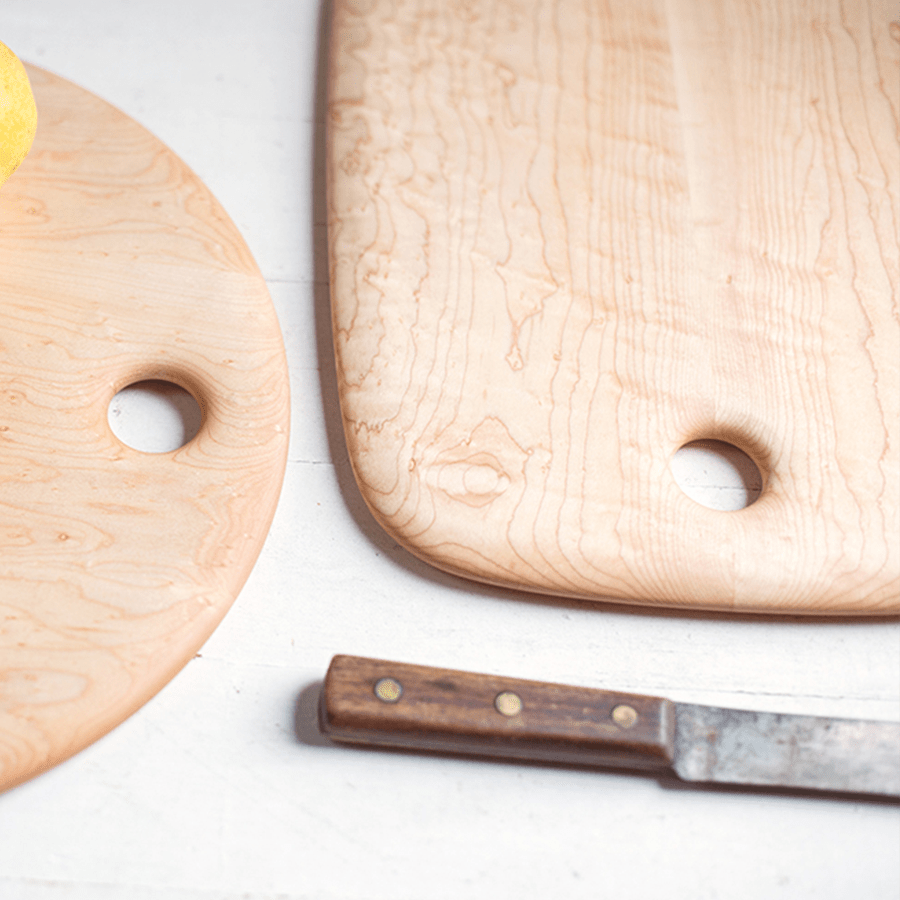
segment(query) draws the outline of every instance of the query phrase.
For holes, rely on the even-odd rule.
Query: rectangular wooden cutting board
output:
[[[340,1],[333,13],[328,131],[329,234],[334,332],[342,412],[349,451],[363,496],[381,525],[412,552],[442,569],[508,587],[568,596],[707,609],[817,613],[896,613],[900,608],[900,337],[898,329],[898,221],[900,217],[900,22],[891,1],[647,0],[616,4],[572,0]],[[759,467],[764,486],[758,501],[735,513],[708,509],[685,496],[672,475],[671,460],[681,446],[698,439],[722,440],[743,449]]]

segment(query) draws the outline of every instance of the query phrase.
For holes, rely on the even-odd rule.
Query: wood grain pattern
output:
[[[328,145],[329,230],[334,333],[345,434],[361,491],[379,522],[409,550],[442,569],[497,584],[570,596],[708,609],[804,613],[896,613],[900,608],[900,336],[898,325],[900,178],[898,155],[900,25],[890,1],[642,0],[621,5],[569,0],[389,0],[336,3],[332,32]],[[750,453],[765,478],[760,500],[740,512],[716,512],[687,499],[671,476],[671,457],[696,438],[725,440]]]
[[[30,67],[39,113],[39,130],[31,154],[0,192],[0,788],[9,787],[59,762],[98,738],[144,703],[185,664],[220,621],[251,571],[274,513],[286,462],[289,412],[287,371],[280,331],[264,281],[237,230],[209,192],[174,154],[123,113],[69,82]],[[108,404],[120,387],[146,379],[170,380],[192,392],[204,413],[197,438],[173,453],[146,454],[125,446],[112,434],[107,421]]]
[[[321,731],[332,739],[344,742],[520,759],[659,770],[669,769],[674,761],[674,706],[670,700],[512,678],[340,655],[332,659],[326,676],[319,707]],[[403,689],[394,702],[381,701],[375,691],[382,679],[391,679]],[[511,714],[498,711],[496,698],[513,693],[522,706]]]

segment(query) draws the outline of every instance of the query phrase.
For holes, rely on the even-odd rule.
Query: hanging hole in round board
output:
[[[108,408],[108,423],[117,438],[132,449],[147,453],[167,453],[178,449],[192,440],[199,431],[202,421],[202,411],[196,400],[187,390],[172,382],[161,380],[144,380],[129,385],[118,392],[112,399]]]
[[[672,458],[671,469],[676,482],[685,494],[698,503],[708,508],[723,511],[736,511],[746,508],[758,499],[763,487],[763,479],[759,467],[744,451],[732,444],[723,441],[706,439],[693,441],[681,447]]]

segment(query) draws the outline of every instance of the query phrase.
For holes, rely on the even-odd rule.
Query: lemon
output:
[[[16,170],[31,148],[37,124],[37,111],[29,80],[23,64],[10,49],[0,42],[0,185]]]

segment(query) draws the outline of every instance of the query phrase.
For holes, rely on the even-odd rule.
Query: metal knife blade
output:
[[[335,656],[328,670],[318,712],[322,732],[336,741],[499,757],[639,769],[672,774],[685,781],[900,797],[900,723],[831,718],[725,709],[673,702],[666,699],[347,656]]]
[[[673,770],[685,781],[710,782],[875,794],[900,797],[900,723],[843,719],[725,709],[687,704],[676,704]]]

